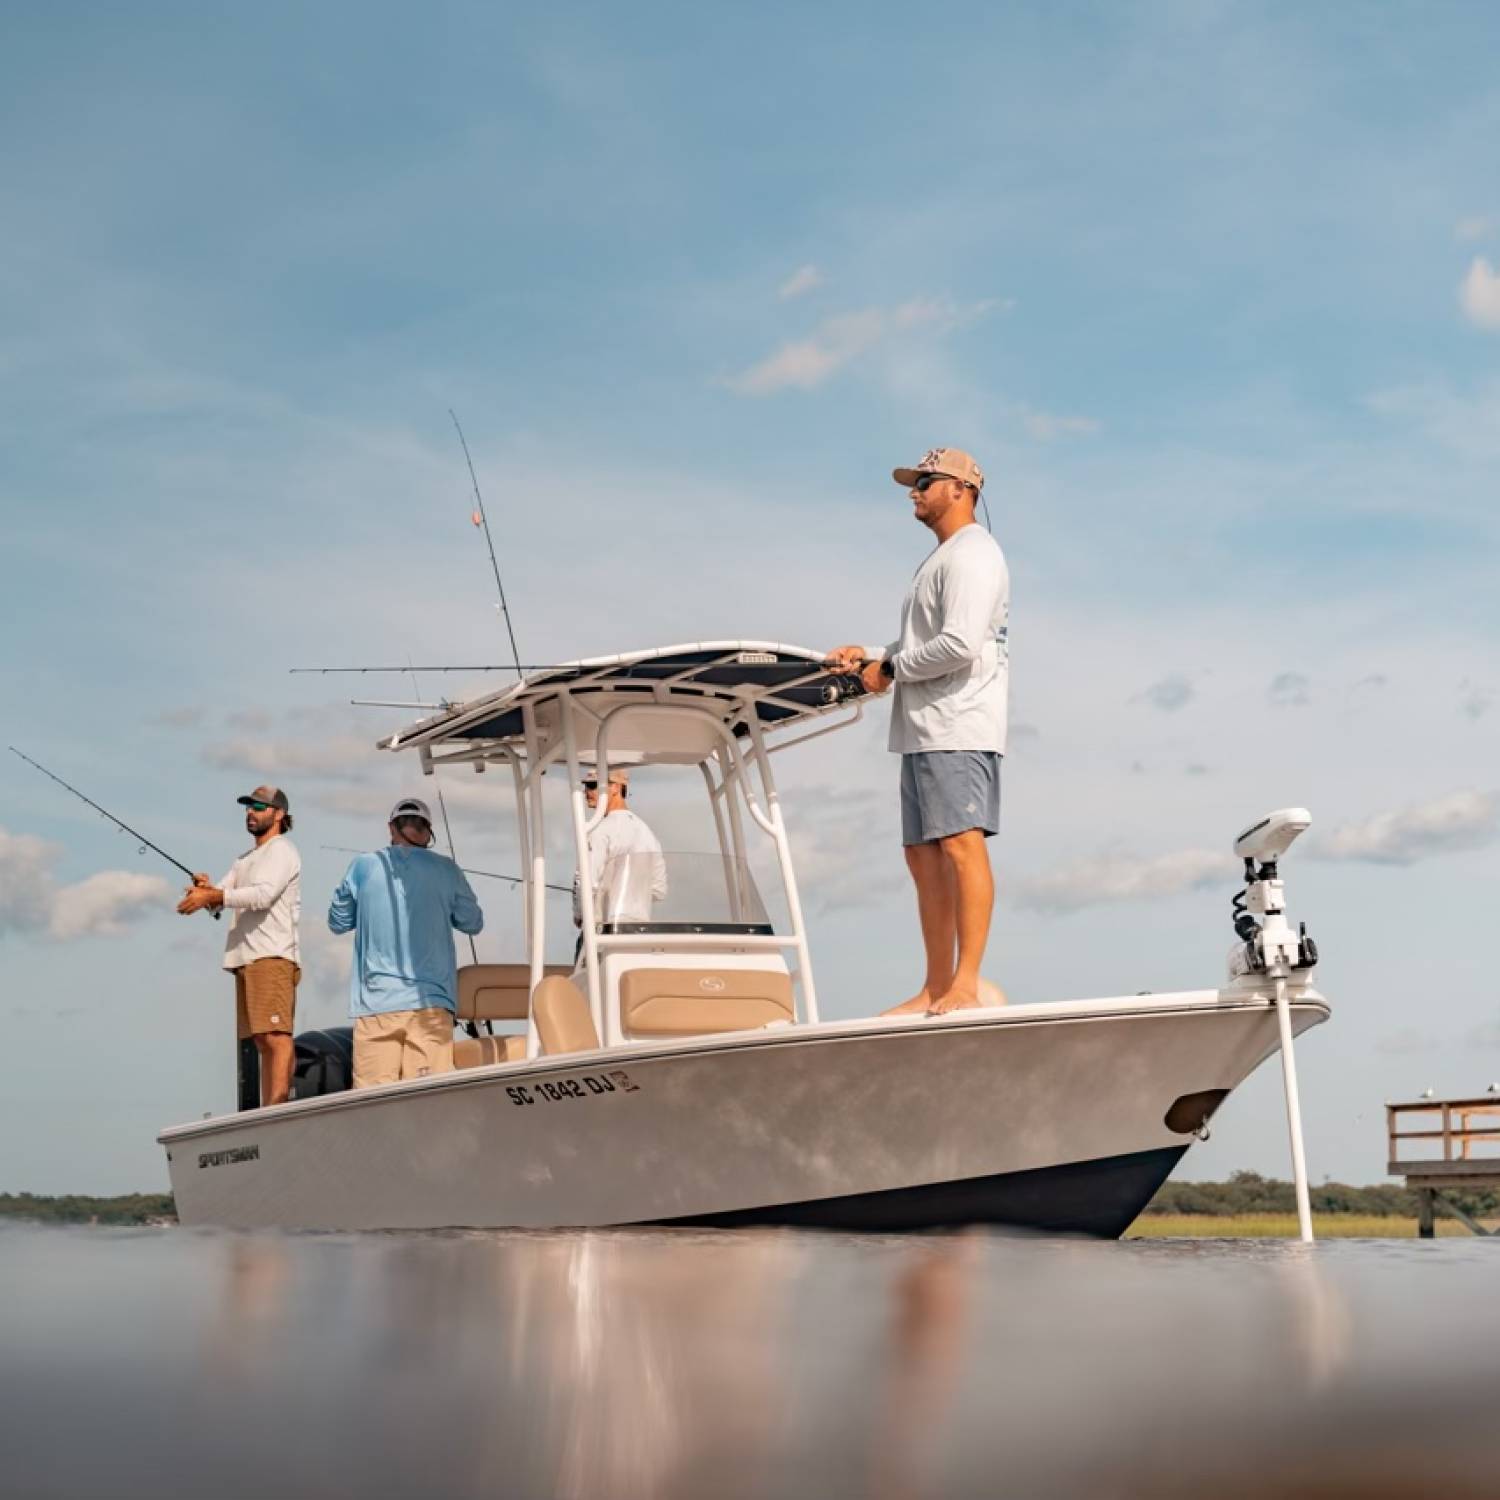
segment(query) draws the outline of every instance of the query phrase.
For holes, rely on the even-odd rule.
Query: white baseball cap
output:
[[[388,822],[395,823],[405,817],[417,817],[423,819],[432,827],[432,816],[428,805],[420,799],[410,797],[399,800],[391,811]]]

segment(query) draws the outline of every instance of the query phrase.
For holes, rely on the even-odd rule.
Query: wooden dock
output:
[[[1443,1192],[1451,1188],[1480,1188],[1500,1191],[1500,1096],[1491,1094],[1477,1098],[1431,1099],[1387,1104],[1389,1175],[1405,1177],[1407,1187],[1417,1195],[1419,1237],[1433,1238],[1435,1209],[1442,1208],[1479,1236],[1492,1234]],[[1402,1129],[1404,1124],[1426,1127]]]

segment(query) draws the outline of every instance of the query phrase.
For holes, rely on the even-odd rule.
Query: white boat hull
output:
[[[920,1229],[979,1222],[1116,1237],[1148,1201],[1193,1139],[1163,1118],[1181,1096],[1234,1088],[1277,1047],[1276,1013],[1263,998],[1206,992],[968,1012],[940,1019],[831,1023],[545,1058],[314,1099],[169,1129],[163,1135],[178,1212],[183,1224],[340,1230],[454,1227],[573,1227],[673,1223],[785,1223],[878,1230]],[[1327,1019],[1326,1002],[1304,989],[1292,1005],[1298,1032]]]

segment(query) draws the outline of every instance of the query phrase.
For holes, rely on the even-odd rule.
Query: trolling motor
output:
[[[1244,831],[1234,840],[1234,853],[1244,861],[1245,886],[1232,900],[1233,926],[1239,941],[1229,952],[1230,980],[1250,975],[1313,969],[1318,960],[1318,950],[1303,921],[1294,934],[1285,914],[1284,884],[1278,873],[1278,859],[1311,824],[1311,815],[1303,808],[1279,809]]]
[[[1312,970],[1318,958],[1315,942],[1306,934],[1305,922],[1295,932],[1286,918],[1284,888],[1278,872],[1278,860],[1311,823],[1311,815],[1306,809],[1292,808],[1275,811],[1242,832],[1234,841],[1234,853],[1244,861],[1246,885],[1233,900],[1233,922],[1238,941],[1229,956],[1231,984],[1259,975],[1270,981],[1277,1022],[1300,1239],[1309,1243],[1313,1238],[1309,1192],[1303,1143],[1288,982],[1294,972]]]

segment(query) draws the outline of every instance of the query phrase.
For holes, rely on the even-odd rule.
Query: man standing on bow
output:
[[[453,1070],[453,1031],[457,1005],[457,974],[453,930],[476,936],[483,928],[483,914],[463,873],[453,860],[433,850],[432,814],[423,800],[405,797],[393,807],[388,822],[389,846],[354,858],[330,903],[327,925],[334,934],[356,931],[349,1010],[354,1021],[353,1087],[359,1089]]]
[[[859,674],[867,691],[880,694],[895,685],[888,749],[901,755],[902,840],[916,891],[926,959],[925,981],[917,994],[886,1013],[938,1014],[979,1003],[980,970],[994,903],[993,879],[985,839],[998,833],[1001,761],[1007,744],[1009,574],[1000,546],[974,518],[985,478],[972,456],[955,448],[931,449],[914,467],[894,469],[893,478],[910,491],[915,517],[931,531],[939,544],[915,573],[902,607],[900,636],[877,652],[855,645],[836,648],[826,659],[831,671]]]
[[[204,909],[227,908],[231,914],[222,966],[234,973],[239,1040],[253,1039],[260,1065],[260,1099],[263,1107],[288,1101],[294,1068],[294,1026],[296,991],[300,978],[299,924],[301,856],[289,838],[292,822],[287,795],[278,787],[262,786],[236,800],[245,810],[245,825],[255,842],[215,887],[208,876],[200,872],[176,909],[185,916]]]

